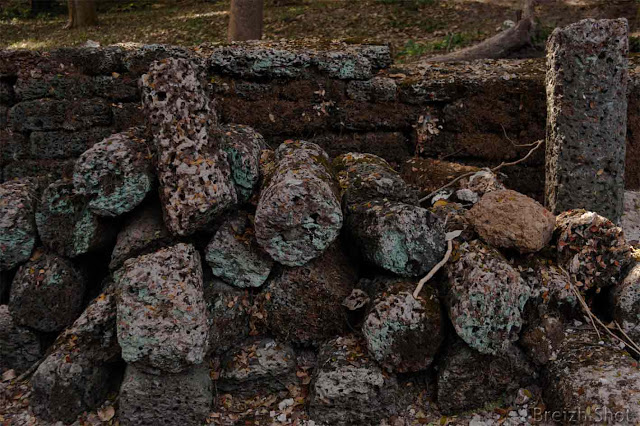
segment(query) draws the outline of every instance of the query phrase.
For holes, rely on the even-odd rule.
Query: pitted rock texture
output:
[[[439,301],[435,290],[429,286],[424,287],[418,298],[414,298],[412,293],[417,283],[413,281],[400,281],[393,284],[377,298],[375,299],[362,327],[362,331],[370,355],[386,369],[400,373],[413,372],[426,369],[432,362],[444,338],[444,323]]]
[[[627,114],[628,60],[628,24],[626,19],[606,20],[586,19],[563,28],[556,28],[547,42],[547,75],[546,79],[547,101],[546,192],[547,204],[554,213],[580,208],[596,212],[618,223],[623,209]]]
[[[221,355],[236,346],[249,337],[250,331],[249,319],[252,305],[252,296],[245,290],[241,290],[230,286],[220,280],[213,279],[205,281],[204,293],[207,307],[209,330],[209,346],[208,353],[215,355]]]
[[[36,243],[37,233],[34,214],[36,209],[38,184],[36,180],[27,178],[22,180],[11,181],[0,184],[0,270],[9,270],[29,259]]]
[[[446,300],[450,318],[457,333],[468,345],[482,353],[495,355],[509,351],[513,343],[517,340],[523,321],[522,315],[525,305],[531,294],[531,289],[525,282],[520,275],[498,251],[474,239],[471,243],[464,242],[454,251],[455,262],[447,264],[447,271],[449,280]]]
[[[438,389],[437,393],[438,405],[443,414],[450,415],[482,407],[486,404],[498,400],[503,394],[513,391],[534,381],[536,376],[535,369],[529,363],[524,355],[513,348],[510,353],[500,357],[479,353],[457,339],[448,349],[438,372]]]
[[[337,175],[338,180],[343,192],[343,201],[347,206],[380,198],[412,204],[417,203],[417,197],[415,193],[396,171],[383,159],[372,154],[360,153],[347,153],[336,158],[333,162],[333,167]]]
[[[636,264],[628,273],[622,282],[617,283],[612,290],[613,317],[631,339],[636,342],[640,340],[640,264]]]
[[[426,209],[412,205],[382,200],[374,200],[347,207],[345,228],[351,240],[357,247],[362,257],[369,262],[395,274],[402,276],[416,276],[425,274],[442,259],[446,250],[446,244],[444,232],[444,223],[439,220]]]
[[[277,273],[258,297],[262,297],[267,315],[267,322],[272,333],[282,340],[305,345],[317,345],[345,330],[345,315],[341,308],[341,303],[350,293],[358,278],[355,269],[336,242],[323,255],[301,267],[284,267]]]
[[[85,277],[68,259],[49,253],[43,253],[35,260],[30,261],[18,269],[12,283],[9,302],[9,308],[15,323],[45,332],[58,331],[72,323],[82,311],[82,303],[86,286]]]
[[[216,125],[211,121],[215,115],[209,106],[209,102],[201,83],[196,65],[185,59],[168,58],[152,64],[147,74],[142,77],[143,103],[148,116],[150,130],[153,135],[153,145],[157,154],[156,169],[160,185],[160,197],[163,205],[165,222],[169,230],[175,235],[188,235],[207,224],[223,211],[236,202],[236,194],[225,154],[209,136],[209,127]]]
[[[151,154],[143,139],[136,137],[136,131],[132,129],[126,132],[110,136],[94,145],[80,156],[75,165],[73,180],[75,190],[78,194],[86,196],[89,200],[88,205],[92,212],[101,216],[115,217],[132,210],[143,201],[146,196],[153,188],[154,179],[151,164]]]
[[[120,267],[127,259],[152,252],[170,243],[172,238],[163,221],[161,207],[154,202],[140,209],[137,209],[129,218],[118,234],[109,265],[110,269],[114,270]]]
[[[39,236],[46,247],[63,256],[73,257],[103,248],[112,239],[113,227],[109,226],[89,209],[87,198],[75,193],[72,181],[60,180],[49,185],[43,192],[36,214],[36,222]]]
[[[318,357],[318,367],[314,373],[311,385],[309,400],[309,414],[312,420],[319,424],[342,425],[376,424],[385,418],[396,413],[395,395],[398,385],[395,377],[385,373],[367,354],[364,342],[353,336],[346,336],[332,340],[323,346]]]
[[[200,256],[193,246],[181,243],[174,246],[162,249],[154,253],[128,260],[116,275],[119,292],[117,307],[117,333],[123,360],[150,373],[166,372],[177,373],[191,366],[202,362],[206,351],[208,332]]]
[[[329,156],[317,145],[310,142],[289,140],[283,143],[275,153],[276,165],[261,194],[255,216],[255,230],[258,243],[275,261],[288,266],[300,266],[317,257],[338,237],[342,226],[343,218],[337,187],[329,163]]]
[[[235,187],[238,200],[239,203],[247,202],[251,197],[260,179],[260,159],[262,150],[267,148],[264,138],[252,128],[248,126],[235,124],[228,124],[218,129],[221,134],[220,143],[222,149],[227,153],[227,157],[231,170],[231,174]]]
[[[543,314],[535,321],[528,324],[524,327],[519,340],[520,345],[529,358],[535,363],[539,365],[543,365],[557,358],[558,350],[564,338],[564,329],[562,321],[558,317],[548,314]]]
[[[296,355],[290,346],[270,338],[253,338],[227,353],[222,361],[222,369],[217,386],[221,391],[248,394],[256,394],[260,392],[286,390],[288,385],[297,384],[296,369]]]
[[[604,217],[592,212],[581,210],[571,210],[561,214],[557,217],[556,232],[556,240],[558,264],[571,274],[574,283],[583,290],[607,287],[615,284],[622,278],[621,274],[630,261],[631,247],[626,243],[622,229]]]
[[[545,247],[551,240],[555,226],[555,216],[534,200],[520,193],[510,190],[498,190],[485,194],[466,215],[469,221],[475,228],[482,239],[489,244],[497,248],[515,249],[522,253],[536,252]]]
[[[202,426],[209,414],[213,397],[211,380],[209,376],[209,370],[204,366],[195,366],[180,374],[164,374],[159,376],[148,374],[128,364],[120,391],[118,418],[122,426],[175,426],[179,425],[188,426]]]
[[[235,216],[230,218],[222,224],[208,245],[205,251],[205,259],[212,269],[213,275],[236,287],[242,288],[259,287],[263,285],[270,273],[274,262],[258,245],[255,239],[253,224],[247,214],[240,212]]]
[[[27,328],[16,325],[12,319],[11,314],[7,305],[0,305],[0,373],[13,368],[18,375],[26,370],[38,360],[42,354],[42,348],[38,337],[34,332]]]
[[[559,314],[562,318],[569,319],[580,318],[582,314],[581,308],[577,298],[572,289],[572,284],[569,277],[556,265],[551,265],[546,261],[537,259],[527,268],[521,268],[521,275],[525,280],[532,290],[531,296],[528,303],[534,307],[536,311],[536,315],[550,313]]]
[[[504,185],[494,173],[488,170],[480,170],[469,177],[465,178],[460,181],[460,189],[470,191],[478,195],[479,198],[488,193],[494,191],[502,190],[506,189]]]
[[[566,330],[564,339],[556,360],[548,364],[544,372],[546,386],[544,392],[544,397],[548,411],[573,412],[582,412],[582,418],[576,419],[579,424],[588,425],[603,424],[603,414],[608,411],[609,416],[618,416],[605,418],[611,424],[634,425],[640,421],[640,406],[637,401],[640,393],[640,370],[636,361],[626,352],[620,350],[617,343],[606,338],[603,343],[589,323],[580,327],[572,327]]]

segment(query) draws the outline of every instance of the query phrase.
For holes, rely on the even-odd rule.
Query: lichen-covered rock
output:
[[[475,228],[482,239],[489,244],[498,248],[515,249],[522,253],[536,252],[545,247],[551,240],[555,225],[555,216],[536,201],[520,193],[510,190],[497,190],[485,194],[480,200],[466,215],[469,221]]]
[[[18,375],[26,370],[38,360],[42,353],[42,348],[38,336],[33,332],[27,328],[16,325],[12,319],[11,314],[7,305],[0,305],[0,372],[11,369],[15,370]]]
[[[228,353],[222,361],[222,370],[217,385],[220,390],[227,392],[237,392],[245,394],[254,394],[265,390],[272,391],[286,390],[288,385],[297,383],[296,372],[296,356],[292,348],[284,343],[278,342],[270,338],[254,338],[245,342]]]
[[[22,179],[0,183],[0,270],[8,270],[29,259],[36,242],[37,233],[34,215],[36,207],[37,196],[36,192],[38,186],[36,181],[32,179]]]
[[[640,264],[636,264],[629,272],[622,282],[617,283],[614,287],[612,293],[613,315],[614,319],[631,339],[636,342],[640,341]]]
[[[154,253],[127,260],[116,276],[119,292],[117,310],[118,321],[117,326],[118,339],[124,360],[150,372],[155,373],[159,370],[175,373],[179,372],[192,365],[202,363],[206,350],[208,329],[203,291],[202,273],[199,253],[191,246],[183,243],[162,249]]]
[[[220,141],[221,147],[227,154],[228,159],[231,170],[231,175],[234,182],[239,203],[248,201],[251,197],[259,181],[260,175],[260,159],[262,150],[267,148],[264,138],[252,128],[248,126],[236,124],[229,124],[221,127],[219,131],[222,136]]]
[[[96,407],[102,403],[110,390],[115,364],[119,360],[120,350],[116,336],[116,300],[112,286],[92,302],[78,319],[57,338],[47,357],[34,374],[32,380],[33,392],[31,404],[35,413],[40,417],[50,420],[59,420],[72,423],[80,413]]]
[[[622,230],[609,220],[595,213],[582,210],[571,210],[561,214],[557,217],[556,232],[556,240],[558,264],[571,274],[573,280],[581,289],[600,288],[607,287],[615,284],[622,278],[621,274],[630,261],[631,248],[626,242]]]
[[[309,400],[309,415],[316,423],[332,425],[344,425],[377,424],[380,420],[396,413],[395,396],[397,385],[395,377],[386,373],[367,355],[365,343],[352,336],[336,338],[323,346],[318,357],[318,366],[312,378]]]
[[[113,227],[109,226],[89,209],[86,198],[74,192],[72,181],[60,180],[50,184],[43,192],[36,214],[36,222],[39,236],[46,247],[63,256],[73,257],[103,248],[113,237]]]
[[[204,293],[208,312],[209,336],[208,353],[215,355],[222,355],[231,348],[236,346],[249,337],[250,330],[249,325],[249,319],[252,303],[251,296],[246,290],[242,290],[232,287],[217,279],[205,281]]]
[[[457,333],[468,345],[484,354],[499,354],[508,351],[517,339],[523,322],[522,313],[532,291],[519,274],[498,251],[478,241],[460,244],[454,255],[456,261],[447,265],[449,282],[448,283],[447,306],[451,320]]]
[[[160,197],[163,204],[165,222],[169,230],[175,235],[187,235],[204,226],[236,201],[236,195],[225,153],[221,152],[209,136],[209,129],[214,123],[210,122],[213,116],[208,99],[198,77],[196,66],[188,60],[176,58],[168,58],[152,64],[147,74],[142,77],[143,102],[147,115],[157,157],[156,169],[160,185]]]
[[[317,145],[309,142],[289,140],[283,143],[276,152],[277,165],[261,194],[255,217],[255,230],[258,243],[275,261],[288,266],[301,266],[319,255],[338,237],[343,221],[343,217],[337,189],[330,166],[327,154]]]
[[[362,330],[370,355],[387,370],[402,373],[424,370],[431,364],[444,338],[444,323],[439,301],[435,290],[431,286],[424,287],[419,298],[414,298],[412,294],[417,282],[409,281],[400,281],[393,284],[376,299],[363,324]]]
[[[358,249],[365,260],[386,270],[401,276],[416,276],[424,274],[435,266],[444,256],[446,249],[446,244],[444,230],[444,223],[439,220],[427,210],[417,206],[383,200],[374,200],[347,207],[346,221],[345,228],[352,242]]]
[[[578,419],[574,414],[574,423],[589,425],[606,423],[611,424],[634,425],[640,421],[640,406],[639,402],[640,386],[640,370],[636,361],[627,353],[619,349],[617,342],[608,340],[605,336],[605,342],[598,343],[601,339],[590,324],[579,327],[571,327],[566,330],[564,339],[556,360],[548,363],[544,372],[545,383],[544,398],[549,412],[574,413],[580,412],[582,417]]]
[[[182,373],[174,374],[152,375],[138,369],[132,365],[128,365],[125,374],[120,390],[118,418],[122,426],[155,426],[159,425],[174,426],[202,426],[209,414],[213,398],[211,381],[208,368],[204,366],[195,366]]]
[[[55,254],[43,253],[36,259],[30,261],[19,268],[13,280],[10,294],[9,307],[14,321],[18,324],[46,332],[58,331],[72,323],[82,311],[82,303],[86,287],[85,278],[70,261]]]
[[[518,389],[534,381],[537,374],[524,355],[514,348],[507,354],[500,357],[478,353],[458,339],[447,351],[443,359],[443,365],[439,367],[437,393],[438,405],[443,414],[450,415],[477,408],[481,408],[486,404],[497,400],[504,394]]]
[[[114,270],[120,267],[127,259],[152,252],[171,242],[172,238],[164,223],[162,215],[161,207],[155,203],[135,211],[129,218],[118,234],[109,265],[110,269]]]
[[[213,275],[234,286],[242,288],[253,287],[259,287],[267,280],[274,262],[258,245],[255,239],[254,230],[249,217],[244,212],[238,212],[236,216],[230,218],[222,224],[208,245],[205,251],[205,259],[212,269]]]
[[[268,284],[261,295],[268,316],[267,322],[272,332],[282,340],[308,345],[317,344],[345,330],[345,316],[340,304],[350,293],[357,280],[356,271],[336,242],[323,255],[301,267],[284,267]]]
[[[410,188],[396,171],[383,159],[372,154],[360,153],[348,153],[339,156],[333,162],[333,167],[336,172],[340,186],[343,190],[343,200],[347,206],[379,198],[385,198],[389,200],[405,202],[411,204],[417,202],[417,197],[414,191]]]
[[[143,139],[136,137],[135,130],[131,130],[110,136],[99,142],[83,153],[76,162],[73,178],[74,187],[77,193],[86,196],[89,200],[88,205],[92,212],[101,216],[117,216],[130,211],[140,204],[153,187],[154,178],[152,173],[150,153]]]

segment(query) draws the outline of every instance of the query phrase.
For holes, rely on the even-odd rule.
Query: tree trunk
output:
[[[69,21],[66,28],[78,28],[97,25],[98,23],[95,0],[68,0],[69,17]]]
[[[228,30],[228,41],[258,40],[262,37],[263,25],[263,0],[232,0],[230,10],[230,18]]]

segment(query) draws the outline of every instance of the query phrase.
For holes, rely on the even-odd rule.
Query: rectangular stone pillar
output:
[[[628,24],[626,19],[606,20],[587,19],[554,31],[547,44],[547,69],[546,80],[547,102],[546,177],[545,191],[547,207],[555,213],[571,209],[582,208],[598,213],[618,223],[623,209],[626,123],[627,119],[628,53]]]

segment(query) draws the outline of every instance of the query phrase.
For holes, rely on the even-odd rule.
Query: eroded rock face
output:
[[[397,390],[397,383],[395,377],[384,373],[376,363],[367,355],[364,342],[352,336],[336,338],[323,346],[318,357],[318,366],[312,379],[309,400],[309,415],[316,423],[336,425],[374,424],[396,412],[397,408],[394,404],[394,394]]]
[[[199,253],[192,246],[183,243],[162,249],[154,253],[127,260],[116,276],[119,291],[118,302],[118,340],[121,347],[123,359],[141,369],[155,374],[159,370],[172,373],[181,372],[188,367],[202,362],[206,351],[208,329],[203,290],[202,273]]]
[[[519,274],[498,251],[474,239],[471,243],[463,243],[457,249],[455,255],[458,260],[447,265],[448,282],[447,306],[451,320],[458,335],[472,348],[484,354],[497,354],[507,352],[516,340],[523,322],[522,313],[532,291]]]
[[[236,346],[250,336],[249,320],[252,302],[251,295],[245,290],[241,290],[230,286],[220,280],[212,279],[205,282],[204,294],[208,312],[209,336],[209,346],[208,353],[215,355],[222,355],[231,348]]]
[[[482,239],[489,244],[497,248],[515,249],[522,253],[526,253],[539,251],[547,245],[552,237],[555,225],[555,216],[534,200],[517,192],[510,190],[499,190],[487,193],[480,200],[466,215],[469,221],[475,228]]]
[[[275,261],[288,266],[300,266],[317,257],[338,237],[343,221],[340,201],[337,195],[338,191],[330,168],[328,155],[316,144],[303,141],[286,141],[278,149],[275,155],[276,165],[261,194],[255,217],[255,230],[258,243]]]
[[[184,372],[177,374],[164,374],[159,376],[146,373],[128,364],[120,391],[118,418],[121,424],[127,426],[143,426],[170,425],[201,426],[209,414],[213,397],[212,392],[212,386],[208,368],[201,366],[193,367]]]
[[[543,314],[532,323],[525,326],[518,341],[520,345],[531,360],[538,365],[542,365],[557,358],[558,351],[564,338],[564,327],[562,322],[558,317],[548,314]]]
[[[20,374],[29,368],[40,358],[42,351],[41,345],[37,335],[27,328],[16,325],[12,319],[11,314],[7,305],[0,305],[0,371],[12,369],[18,374]]]
[[[21,179],[0,184],[0,270],[8,270],[29,259],[36,243],[37,233],[34,214],[36,208],[38,183],[33,179]]]
[[[612,297],[613,305],[613,314],[614,318],[631,339],[636,342],[640,340],[640,264],[636,264],[629,272],[622,282],[619,282],[613,289]]]
[[[389,289],[374,300],[372,308],[368,314],[363,325],[362,330],[370,355],[387,370],[402,373],[419,371],[427,368],[432,362],[444,338],[444,326],[440,304],[434,289],[429,286],[423,288],[421,295],[417,298],[413,297],[412,293],[416,285],[415,281],[400,281],[391,285]]]
[[[578,283],[582,290],[587,290],[591,288],[599,288],[611,286],[621,279],[621,274],[630,261],[630,246],[626,243],[622,229],[604,217],[592,212],[581,210],[571,210],[561,214],[557,218],[556,232],[558,264],[571,274],[574,283]]]
[[[76,162],[73,179],[74,187],[77,193],[89,197],[88,205],[92,212],[101,216],[117,216],[132,210],[139,204],[152,189],[154,180],[151,164],[151,154],[144,140],[136,136],[135,128],[125,132],[113,135],[97,143],[82,154]]]
[[[30,261],[18,269],[12,283],[9,302],[9,308],[15,322],[21,325],[30,327],[43,332],[51,332],[60,330],[73,322],[81,312],[83,299],[86,286],[85,277],[68,259],[49,253],[43,253],[35,260]]]
[[[236,201],[236,195],[225,153],[220,151],[216,143],[209,138],[209,127],[215,125],[211,120],[213,116],[206,94],[200,82],[197,67],[187,59],[167,58],[152,64],[147,74],[142,76],[143,104],[148,115],[149,126],[153,136],[153,143],[157,156],[156,170],[160,184],[159,194],[163,204],[165,222],[169,230],[176,235],[189,235],[205,225]]]

